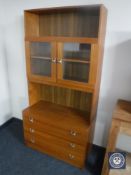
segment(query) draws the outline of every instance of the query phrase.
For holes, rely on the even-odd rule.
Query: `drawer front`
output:
[[[76,128],[64,129],[64,125],[63,128],[57,128],[52,125],[48,125],[48,124],[43,122],[41,123],[33,118],[34,117],[24,117],[24,128],[31,128],[38,131],[42,133],[48,133],[48,134],[56,136],[69,141],[76,143],[80,145],[86,146],[88,142],[88,133],[86,132],[81,132],[77,129]]]
[[[76,166],[82,168],[84,165],[86,154],[75,151],[73,149],[69,148],[66,149],[66,147],[62,147],[58,142],[58,144],[54,144],[54,142],[49,141],[45,139],[41,137],[40,138],[37,134],[37,137],[34,133],[34,135],[27,132],[25,132],[25,138],[27,146],[31,147],[32,148],[42,152],[50,155],[55,157],[56,158],[63,160]],[[65,145],[67,146],[66,143]]]
[[[60,147],[75,153],[81,154],[85,155],[83,154],[86,154],[86,147],[76,144],[77,143],[67,141],[59,138],[55,136],[50,135],[45,133],[41,133],[31,128],[26,128],[24,131],[25,140],[27,140],[31,142],[34,142],[34,144],[36,139],[38,144],[39,143],[40,145],[40,143],[44,144],[49,143],[51,145],[56,145]]]

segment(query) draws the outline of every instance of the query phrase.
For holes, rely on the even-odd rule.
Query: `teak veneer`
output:
[[[24,133],[26,145],[32,148],[55,157],[61,160],[63,160],[77,167],[82,168],[84,167],[85,160],[90,148],[93,138],[99,92],[103,56],[107,9],[102,5],[91,5],[87,6],[61,7],[57,8],[25,10],[24,14],[25,18],[25,40],[26,62],[27,77],[28,83],[29,105],[23,112]]]

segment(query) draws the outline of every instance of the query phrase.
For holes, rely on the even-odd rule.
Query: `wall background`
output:
[[[106,39],[105,46],[105,50],[101,85],[100,96],[97,116],[97,120],[95,134],[94,143],[98,145],[106,145],[107,140],[107,136],[111,121],[113,109],[118,98],[126,99],[127,100],[131,100],[131,58],[130,54],[131,50],[131,9],[130,11],[131,4],[130,0],[121,0],[83,0],[79,1],[73,0],[56,0],[40,1],[34,0],[30,1],[24,0],[14,0],[12,1],[8,0],[0,1],[0,67],[0,72],[3,74],[0,74],[0,96],[2,93],[2,98],[0,97],[0,117],[0,124],[6,120],[11,112],[10,116],[14,116],[19,118],[23,117],[22,116],[21,110],[28,105],[27,85],[26,76],[24,46],[24,27],[23,10],[33,8],[52,7],[59,6],[82,5],[93,4],[97,4],[104,3],[108,10],[108,18]],[[124,142],[130,140],[126,138],[119,139],[119,144]],[[125,148],[129,146],[129,144],[123,145],[122,143],[122,147]],[[3,91],[1,91],[2,87]]]
[[[3,5],[0,1],[0,125],[6,121],[11,117],[11,97],[9,91],[9,87],[8,70],[7,59],[5,54],[4,41],[4,11]]]

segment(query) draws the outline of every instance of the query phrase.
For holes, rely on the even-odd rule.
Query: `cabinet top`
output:
[[[91,13],[94,15],[98,15],[99,13],[100,8],[104,8],[106,9],[104,5],[102,4],[95,4],[93,5],[87,5],[75,6],[71,6],[55,7],[47,8],[31,9],[26,9],[25,12],[30,12],[38,14],[41,14],[53,12],[61,12],[76,11],[82,11],[80,10],[85,11],[87,12],[88,10],[90,14]]]

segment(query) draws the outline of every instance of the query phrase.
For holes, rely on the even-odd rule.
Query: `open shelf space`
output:
[[[88,86],[84,87],[80,86],[81,87],[73,86],[73,84],[70,88],[68,84],[63,84],[59,82],[55,83],[56,82],[50,82],[46,81],[44,82],[43,83],[42,78],[35,76],[36,77],[28,77],[28,81],[31,83],[38,83],[39,84],[52,86],[56,87],[65,88],[73,90],[77,90],[82,92],[93,93],[95,88],[94,85],[90,85],[90,83]],[[84,84],[86,83],[82,83],[80,84]],[[68,80],[67,80],[68,82],[70,81]]]
[[[36,26],[31,29],[31,26],[29,26],[26,36],[30,36],[31,33],[28,31],[34,31],[34,35],[41,37],[48,36],[70,37],[81,37],[98,38],[99,28],[100,7],[100,5],[96,5],[94,6],[82,6],[78,8],[76,7],[72,8],[66,7],[62,10],[59,8],[53,9],[49,9],[51,10],[46,9],[42,11],[30,10],[25,11],[25,14],[30,14],[30,18],[27,19],[28,23],[32,23],[33,20],[36,25]]]
[[[30,81],[29,86],[29,92],[33,94],[30,95],[30,102],[33,104],[39,101],[40,100],[47,101],[55,104],[59,104],[63,106],[70,107],[76,109],[82,110],[83,111],[87,111],[88,115],[90,113],[92,100],[92,93],[84,92],[76,90],[69,89],[65,88],[52,86],[35,83],[31,83]]]

